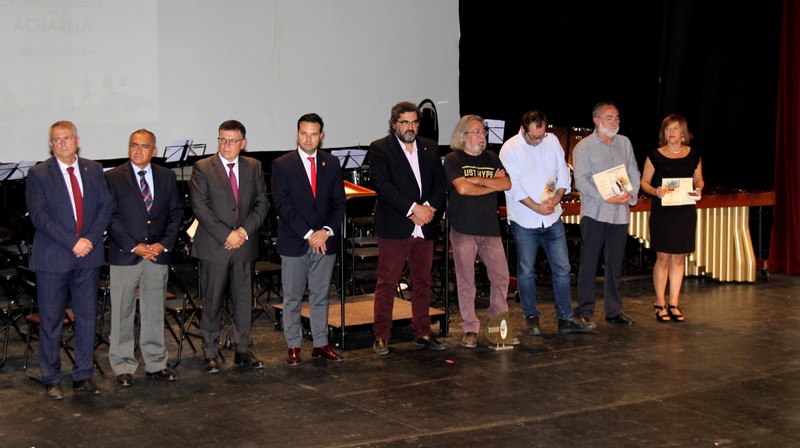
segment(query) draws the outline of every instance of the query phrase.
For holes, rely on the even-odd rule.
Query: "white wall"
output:
[[[226,119],[238,119],[246,125],[249,151],[285,150],[293,148],[297,117],[308,112],[318,112],[326,122],[325,148],[365,145],[387,133],[390,107],[398,101],[418,102],[430,97],[438,107],[441,144],[449,143],[450,133],[458,119],[458,1],[318,0],[139,0],[130,2],[109,0],[0,1],[0,133],[0,161],[42,160],[50,156],[46,142],[48,126],[61,118],[75,121],[81,137],[81,156],[99,160],[126,157],[128,135],[142,126],[155,132],[161,149],[172,140],[187,137],[208,145],[208,152],[214,152],[218,125]]]

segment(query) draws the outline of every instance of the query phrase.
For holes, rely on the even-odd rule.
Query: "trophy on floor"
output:
[[[489,348],[495,350],[508,350],[513,348],[512,342],[514,338],[511,331],[510,324],[510,316],[508,312],[500,314],[489,320],[489,321],[485,327],[486,338],[490,343]]]

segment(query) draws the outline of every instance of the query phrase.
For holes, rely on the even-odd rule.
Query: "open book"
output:
[[[623,163],[617,166],[592,175],[598,190],[604,199],[621,194],[624,190],[633,191],[626,169]]]
[[[698,199],[693,188],[693,178],[664,178],[662,181],[662,188],[664,189],[665,193],[661,200],[662,206],[693,205]]]

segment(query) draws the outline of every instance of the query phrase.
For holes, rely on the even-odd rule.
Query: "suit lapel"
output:
[[[211,185],[222,185],[230,199],[231,204],[234,200],[233,192],[230,186],[230,181],[227,166],[223,164],[218,153],[213,156],[212,163],[212,176],[216,177],[215,182],[211,183]],[[241,156],[239,159],[239,164],[240,176],[239,183],[240,203],[242,200],[242,184],[241,180],[243,167]]]
[[[309,201],[316,201],[312,191],[309,178],[305,168],[305,161],[298,150],[295,150],[295,157],[292,159],[292,163],[290,167],[290,174],[296,177],[298,183],[302,185],[307,196]],[[320,171],[319,167],[317,165],[317,175],[319,181]],[[319,157],[317,158],[316,162],[319,166]],[[319,156],[319,151],[318,149],[318,157]]]
[[[70,193],[67,187],[64,176],[60,170],[60,166],[54,156],[50,160],[51,162],[48,168],[48,174],[51,178],[51,184],[55,186],[56,190],[60,196],[62,196],[61,204],[66,204],[71,209],[72,205],[72,201],[70,197]]]

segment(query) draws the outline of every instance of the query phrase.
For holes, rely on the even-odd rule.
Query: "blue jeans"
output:
[[[538,248],[542,247],[547,257],[552,273],[552,284],[556,314],[558,319],[563,320],[568,318],[572,312],[571,307],[570,268],[565,229],[562,221],[559,220],[549,227],[528,229],[512,221],[511,226],[516,248],[517,262],[517,276],[518,286],[521,302],[525,317],[541,315],[536,306],[536,290],[535,265]]]

